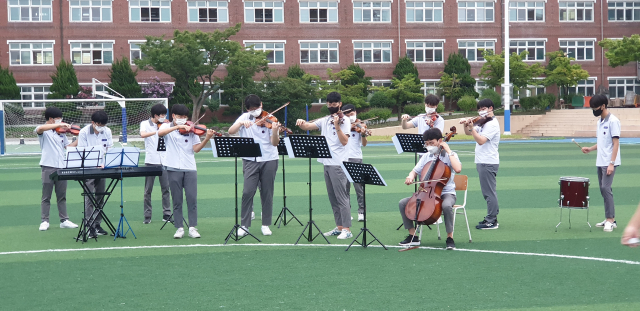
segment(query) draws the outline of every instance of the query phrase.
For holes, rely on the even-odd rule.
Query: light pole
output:
[[[502,90],[503,92],[504,115],[504,135],[511,135],[510,128],[510,107],[511,91],[510,87],[509,64],[510,57],[509,48],[510,44],[509,33],[509,0],[505,0],[503,17],[504,21],[504,50],[505,54],[504,77],[504,82]]]

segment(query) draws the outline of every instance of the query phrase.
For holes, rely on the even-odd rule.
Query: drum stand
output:
[[[574,209],[586,209],[587,211],[587,224],[589,225],[590,231],[591,232],[592,231],[592,227],[589,222],[589,197],[587,197],[587,202],[586,207],[583,208],[573,207],[562,206],[564,197],[562,194],[560,200],[559,198],[560,210],[560,221],[556,226],[555,232],[557,232],[559,226],[562,222],[562,217],[563,209],[569,209],[569,229],[571,229],[571,219],[570,221],[571,214],[571,210]]]

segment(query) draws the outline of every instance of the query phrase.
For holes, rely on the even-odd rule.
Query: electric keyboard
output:
[[[50,175],[50,179],[55,181],[62,180],[82,180],[106,178],[117,179],[129,177],[162,176],[163,166],[145,166],[143,167],[134,167],[112,168],[103,169],[99,168],[93,168],[83,169],[79,168],[63,169],[59,169]]]

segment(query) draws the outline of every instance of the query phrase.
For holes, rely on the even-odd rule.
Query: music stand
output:
[[[308,183],[309,189],[309,220],[303,229],[301,234],[295,244],[298,244],[301,237],[305,236],[308,242],[312,242],[318,235],[321,235],[329,245],[330,243],[319,228],[312,219],[312,201],[311,158],[332,158],[331,152],[324,136],[292,135],[287,136],[289,137],[285,137],[285,143],[289,157],[292,158],[308,158],[309,168],[309,179]],[[314,237],[312,233],[313,226],[317,229],[318,233]],[[305,231],[308,227],[308,235],[305,235]]]
[[[285,172],[285,160],[284,156],[288,154],[286,146],[284,139],[280,139],[280,141],[277,146],[278,150],[278,154],[282,156],[282,171],[283,177],[282,175],[283,183],[283,207],[279,215],[275,220],[274,225],[280,221],[278,228],[284,223],[284,227],[285,226],[294,219],[303,227],[302,223],[298,219],[286,206],[286,195]],[[292,217],[287,222],[287,213],[289,213]]]
[[[246,230],[245,231],[247,234],[241,237],[237,234],[240,227],[238,220],[238,157],[258,157],[263,156],[259,144],[254,142],[254,138],[236,137],[214,137],[213,142],[211,143],[213,155],[215,157],[235,157],[235,224],[225,239],[225,245],[231,237],[235,242],[247,236],[251,236],[259,242],[262,241]]]
[[[404,152],[414,152],[414,165],[417,165],[419,153],[426,153],[427,151],[424,145],[424,140],[422,134],[416,134],[398,133],[392,137],[392,141],[399,155]],[[417,188],[418,184],[414,184],[414,192],[417,192]],[[401,225],[395,230],[399,230],[402,226],[402,223]],[[419,178],[419,176],[416,176],[416,182]]]
[[[366,184],[382,186],[388,186],[376,168],[369,164],[349,162],[343,162],[341,166],[347,177],[350,183],[362,183],[364,207],[364,222],[363,227],[358,235],[354,239],[345,251],[348,251],[351,246],[355,243],[359,244],[365,248],[376,241],[386,250],[388,250],[384,244],[382,244],[380,240],[375,237],[367,227],[367,219],[366,215],[367,211],[366,202]],[[367,232],[374,238],[371,242],[367,243]],[[362,242],[357,241],[361,234],[362,236]]]
[[[130,231],[136,240],[137,238],[123,212],[123,183],[124,181],[122,176],[123,172],[122,167],[138,167],[140,152],[139,148],[131,147],[126,147],[124,148],[116,148],[108,150],[105,156],[105,168],[120,168],[121,200],[121,213],[120,218],[114,237],[114,241],[118,238],[126,238],[126,234]],[[128,225],[128,230],[124,233],[124,221]]]

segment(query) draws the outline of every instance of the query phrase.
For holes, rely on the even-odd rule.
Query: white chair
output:
[[[466,212],[467,191],[468,187],[468,175],[461,175],[457,174],[454,176],[454,180],[456,187],[455,191],[464,191],[464,199],[462,205],[454,205],[453,208],[454,216],[453,220],[454,228],[455,233],[455,220],[457,214],[464,214],[468,232],[469,236],[469,243],[473,242],[472,241],[469,224],[468,223],[468,218]],[[436,223],[437,230],[438,236],[438,240],[441,240],[441,236],[440,232],[439,223]],[[419,239],[421,240],[423,226],[420,224],[420,228]],[[463,212],[458,212],[461,208]]]

